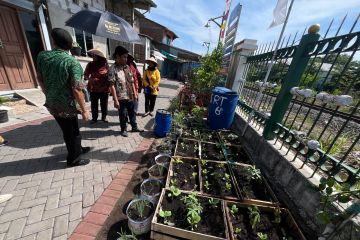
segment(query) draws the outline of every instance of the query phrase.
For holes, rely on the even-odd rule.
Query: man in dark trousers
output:
[[[81,154],[86,153],[90,151],[90,147],[82,147],[77,114],[81,113],[83,120],[89,121],[89,113],[85,106],[84,97],[82,90],[84,86],[83,77],[83,70],[80,64],[74,57],[69,54],[69,50],[71,49],[73,40],[71,36],[66,30],[59,28],[54,28],[51,33],[54,46],[53,50],[40,52],[37,59],[38,75],[39,83],[46,97],[46,101],[45,105],[49,111],[54,117],[63,132],[63,137],[68,151],[67,162],[67,166],[77,166],[89,164],[90,160],[81,158]]]

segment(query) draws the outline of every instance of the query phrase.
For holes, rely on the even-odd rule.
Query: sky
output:
[[[195,52],[199,54],[205,54],[207,49],[202,43],[205,42],[210,42],[210,50],[214,48],[218,40],[219,32],[219,28],[214,22],[209,29],[204,27],[208,19],[221,16],[225,8],[225,0],[153,0],[157,4],[157,8],[153,8],[145,16],[165,26],[176,33],[180,37],[173,42],[174,46]],[[332,19],[334,19],[334,23],[330,29],[328,36],[333,36],[339,27],[342,20],[347,13],[348,15],[339,33],[340,35],[348,33],[360,12],[360,0],[295,0],[285,32],[284,36],[295,35],[296,32],[301,35],[305,28],[316,23],[320,24],[321,28],[320,33],[323,37]],[[258,40],[258,46],[278,39],[282,25],[268,29],[273,17],[273,10],[276,6],[277,0],[232,0],[232,10],[239,2],[243,5],[236,38],[236,43],[245,38]],[[354,31],[360,31],[360,19],[355,27]]]

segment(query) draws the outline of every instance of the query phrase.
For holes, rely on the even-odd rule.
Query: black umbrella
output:
[[[87,10],[81,10],[66,21],[66,26],[72,27],[99,36],[116,40],[125,42],[136,43],[142,43],[138,34],[129,23],[120,17],[116,15],[109,12],[98,12]]]

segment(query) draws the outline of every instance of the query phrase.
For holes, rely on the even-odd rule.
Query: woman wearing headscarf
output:
[[[145,71],[143,78],[143,85],[145,97],[145,112],[144,117],[148,115],[153,116],[153,113],[159,89],[160,79],[161,79],[160,72],[157,68],[157,63],[156,58],[152,57],[146,60],[147,65],[148,63],[148,67]]]
[[[109,83],[107,79],[108,77],[109,66],[108,65],[107,60],[103,52],[99,49],[93,49],[88,51],[88,55],[92,57],[93,61],[87,64],[84,74],[84,80],[88,80],[88,90],[90,93],[91,106],[92,116],[92,123],[96,123],[98,118],[98,105],[100,100],[101,111],[102,115],[102,121],[107,122],[108,97],[109,93]]]

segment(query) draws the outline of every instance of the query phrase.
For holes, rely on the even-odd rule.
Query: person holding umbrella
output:
[[[107,60],[103,52],[100,49],[96,48],[88,51],[88,55],[93,58],[93,61],[87,64],[84,73],[84,80],[88,80],[88,90],[90,93],[91,107],[92,115],[92,119],[91,123],[96,123],[98,118],[98,105],[100,99],[100,104],[102,116],[102,122],[108,122],[106,117],[107,117],[108,100],[109,90],[110,85],[107,79],[108,77],[109,66],[108,65]]]
[[[51,36],[53,40],[54,46],[53,50],[40,52],[37,58],[37,64],[39,84],[46,97],[46,101],[45,105],[49,111],[54,117],[63,132],[63,137],[68,151],[67,162],[67,166],[77,166],[89,164],[90,160],[81,158],[81,155],[90,151],[90,147],[82,147],[77,114],[81,113],[83,120],[88,121],[89,117],[89,113],[85,105],[84,96],[82,90],[84,86],[83,77],[83,70],[79,62],[73,56],[69,55],[69,50],[71,49],[73,40],[71,36],[66,30],[59,28],[54,28],[51,32]]]
[[[148,67],[145,71],[144,75],[143,76],[143,85],[145,97],[145,112],[144,117],[148,115],[153,116],[153,113],[157,96],[158,95],[160,80],[161,79],[160,72],[157,68],[157,62],[156,60],[153,56],[146,60]]]
[[[108,79],[110,83],[111,87],[111,92],[113,96],[114,102],[114,106],[119,109],[119,113],[121,132],[122,137],[128,137],[127,128],[127,121],[126,116],[129,115],[130,123],[132,128],[132,132],[143,132],[137,126],[136,119],[136,115],[134,109],[135,101],[138,97],[138,92],[136,88],[134,79],[129,66],[127,64],[128,54],[128,50],[121,46],[117,46],[115,50],[114,56],[115,64],[110,67]]]

